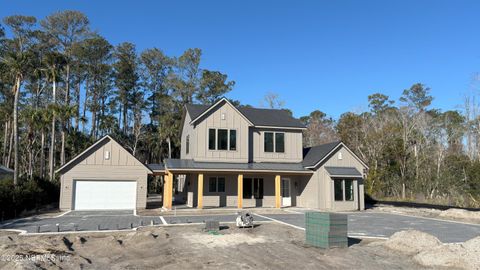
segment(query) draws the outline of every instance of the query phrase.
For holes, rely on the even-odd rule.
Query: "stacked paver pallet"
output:
[[[341,247],[348,247],[348,237],[347,233],[348,229],[348,219],[347,215],[343,214],[320,212],[305,212],[306,236],[306,243],[313,246],[322,248]]]

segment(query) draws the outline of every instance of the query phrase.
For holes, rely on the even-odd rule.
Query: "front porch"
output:
[[[222,208],[234,208],[238,209],[247,208],[277,208],[295,206],[297,205],[297,194],[299,194],[301,183],[303,177],[297,173],[252,172],[246,171],[241,172],[203,171],[188,172],[182,171],[166,170],[164,178],[163,203],[163,209],[171,210],[174,202],[184,202],[186,206],[199,209]]]
[[[192,160],[178,159],[167,159],[165,164],[149,165],[155,175],[161,175],[163,179],[162,209],[170,210],[180,203],[190,208],[206,209],[217,208],[241,209],[246,208],[277,208],[295,206],[299,205],[299,200],[304,199],[301,195],[305,194],[306,183],[310,180],[313,172],[304,168],[301,163],[233,163],[211,162],[197,162]]]

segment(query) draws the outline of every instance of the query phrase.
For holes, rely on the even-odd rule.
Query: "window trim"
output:
[[[190,137],[188,134],[186,137],[186,152],[187,156],[189,154],[190,146]]]

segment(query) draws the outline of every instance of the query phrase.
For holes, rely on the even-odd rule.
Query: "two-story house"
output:
[[[222,99],[210,106],[198,105],[187,105],[183,115],[181,135],[181,159],[166,159],[164,164],[154,164],[144,165],[132,156],[109,136],[101,140],[58,170],[62,175],[62,182],[60,208],[65,209],[107,209],[144,208],[146,203],[147,174],[164,174],[163,208],[171,209],[173,202],[184,201],[188,206],[197,208],[230,207],[242,208],[251,207],[285,207],[292,206],[331,210],[364,210],[364,192],[363,181],[368,166],[340,141],[304,149],[302,143],[302,133],[306,128],[299,120],[294,118],[286,110],[264,109],[245,107],[235,107],[226,99]]]
[[[293,118],[287,110],[262,109],[247,107],[235,107],[226,99],[222,99],[210,106],[200,105],[187,105],[184,112],[181,136],[181,159],[166,159],[167,182],[172,182],[173,176],[177,174],[187,175],[179,197],[183,195],[188,206],[200,208],[207,207],[279,207],[292,206],[338,210],[364,209],[363,180],[367,165],[342,143],[337,142],[304,149],[302,143],[302,135],[305,127],[299,120]],[[166,193],[164,205],[170,208],[172,195]]]

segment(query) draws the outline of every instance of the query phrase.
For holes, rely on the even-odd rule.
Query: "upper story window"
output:
[[[216,148],[216,130],[214,129],[209,129],[209,141],[208,139],[209,150],[215,150]]]
[[[264,152],[271,152],[284,153],[285,151],[285,134],[280,132],[265,132],[264,135]]]
[[[186,154],[189,154],[190,142],[190,137],[188,134],[186,137]]]
[[[236,130],[230,130],[229,146],[229,150],[235,151],[236,149]]]
[[[228,148],[228,130],[226,129],[218,129],[217,131],[218,135],[217,144],[217,150],[227,150]]]
[[[286,152],[285,151],[285,145],[284,138],[285,134],[283,133],[275,133],[275,152],[282,153]]]
[[[237,147],[235,146],[237,145],[236,130],[220,129],[209,129],[209,133],[208,144],[209,150],[230,150],[235,151]]]

